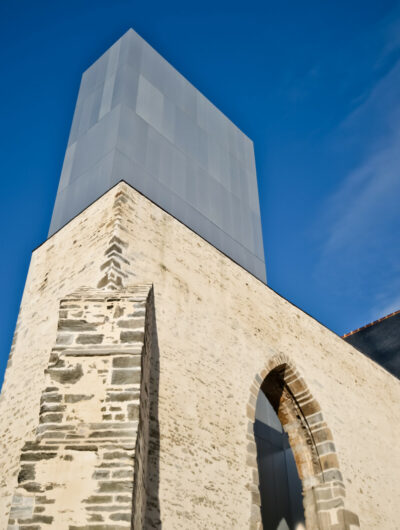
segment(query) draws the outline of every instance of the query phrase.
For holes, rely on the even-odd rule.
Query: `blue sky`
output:
[[[46,238],[82,72],[131,26],[254,140],[259,185],[268,278],[271,287],[340,335],[400,308],[400,2],[381,0],[255,2],[219,1],[187,2],[79,1],[37,2],[2,0],[0,4],[0,117],[0,185],[1,267],[2,291],[0,338],[0,375],[4,371],[32,250]]]

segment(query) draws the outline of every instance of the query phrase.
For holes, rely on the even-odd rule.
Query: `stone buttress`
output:
[[[68,528],[72,530],[82,530],[87,528],[110,529],[142,528],[146,501],[144,484],[146,464],[149,406],[148,392],[149,366],[151,358],[151,324],[146,315],[151,301],[151,286],[145,285],[119,290],[100,290],[82,289],[61,300],[60,304],[57,339],[51,353],[46,373],[46,385],[41,396],[41,406],[35,438],[26,442],[21,452],[18,485],[13,497],[8,529]]]

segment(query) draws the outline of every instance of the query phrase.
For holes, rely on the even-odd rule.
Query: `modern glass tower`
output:
[[[90,204],[122,179],[183,223],[262,281],[266,282],[266,276],[253,142],[136,33],[131,29],[121,38],[83,74],[63,167],[49,234],[53,234]]]

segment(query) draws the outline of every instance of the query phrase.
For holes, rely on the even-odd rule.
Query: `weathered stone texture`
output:
[[[21,454],[17,488],[13,497],[9,524],[16,529],[23,529],[27,525],[39,523],[48,524],[59,529],[96,522],[113,525],[115,521],[121,521],[121,528],[131,528],[132,506],[137,504],[133,498],[133,492],[142,491],[146,465],[146,453],[141,446],[147,445],[149,416],[147,402],[151,338],[144,342],[145,312],[150,286],[137,287],[117,291],[81,290],[60,301],[59,333],[68,332],[71,338],[68,346],[62,346],[58,340],[50,355],[35,437],[24,444]],[[117,315],[127,314],[142,333],[142,340],[128,345],[121,343],[119,319]],[[113,396],[121,391],[130,392],[131,398],[116,407]],[[95,336],[102,335],[101,346],[89,339],[82,348],[80,338],[90,332]],[[142,528],[144,507],[138,509],[136,529]],[[132,409],[139,409],[141,402],[143,409],[139,423],[139,415],[132,417]],[[135,368],[115,368],[115,360]],[[142,364],[146,367],[144,378],[142,371]],[[117,370],[118,381],[114,376]]]
[[[143,487],[133,493],[149,528],[160,528],[160,518],[165,529],[257,528],[259,524],[254,458],[249,458],[248,424],[254,409],[251,396],[260,387],[271,359],[284,355],[304,379],[311,397],[301,403],[312,421],[330,484],[337,482],[324,500],[324,491],[318,490],[319,498],[305,501],[323,503],[338,498],[344,499],[345,509],[336,509],[333,521],[328,504],[324,528],[350,528],[357,525],[356,513],[362,528],[397,529],[400,514],[395,495],[400,474],[399,435],[399,381],[303,312],[290,304],[166,213],[122,182],[82,213],[33,253],[13,347],[12,362],[8,368],[0,404],[0,459],[3,472],[0,481],[0,528],[7,528],[12,497],[20,480],[30,484],[29,498],[39,499],[37,507],[51,506],[52,497],[40,489],[45,477],[24,466],[53,466],[58,456],[48,459],[39,457],[44,452],[22,449],[27,442],[34,440],[40,412],[40,396],[45,388],[44,419],[48,413],[55,420],[71,406],[82,415],[83,430],[88,423],[137,422],[150,407],[149,433],[137,438],[138,454],[145,455],[148,444],[148,474],[138,470],[138,483],[148,483],[148,500]],[[104,326],[97,332],[101,311],[88,321],[80,304],[73,300],[64,308],[57,337],[58,301],[82,287],[113,289],[153,283],[156,329],[151,335],[158,344],[159,352],[152,360],[147,394],[141,396],[140,408],[127,407],[139,400],[139,392],[120,377],[119,370],[135,370],[136,366],[123,366],[120,354],[113,356],[113,363],[96,374],[96,381],[115,370],[115,378],[97,422],[93,420],[91,385],[81,386],[91,364],[88,357],[60,355],[57,349],[100,348],[115,335]],[[86,498],[101,496],[110,509],[108,526],[93,515],[91,528],[126,528],[127,520],[119,519],[118,498],[129,498],[129,480],[111,475],[121,468],[97,468],[95,479],[82,472],[82,480],[103,483]],[[109,324],[118,320],[118,344],[127,349],[143,337],[123,308],[115,309]],[[68,473],[71,463],[81,462],[82,469],[96,467],[97,451],[89,450],[67,452],[75,460],[60,461],[60,474]],[[103,453],[103,461],[118,462],[122,451],[117,447]],[[13,511],[30,511],[30,501],[15,497]],[[55,437],[63,432],[64,419],[52,422]],[[53,380],[46,384],[44,372],[54,349],[46,379],[53,373]],[[86,337],[82,343],[70,338],[75,332]],[[69,386],[60,401],[58,393],[59,385]],[[68,322],[71,315],[79,329],[72,330]],[[90,446],[98,445],[98,437],[90,437]],[[69,528],[87,528],[81,521]],[[330,443],[334,443],[337,452],[332,456]],[[118,479],[119,491],[112,490],[114,482]]]

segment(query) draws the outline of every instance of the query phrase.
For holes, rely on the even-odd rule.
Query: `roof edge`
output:
[[[357,333],[365,329],[373,326],[395,315],[400,313],[400,309],[398,310],[378,319],[355,330],[351,331],[346,334],[345,334],[341,337],[344,339]]]

